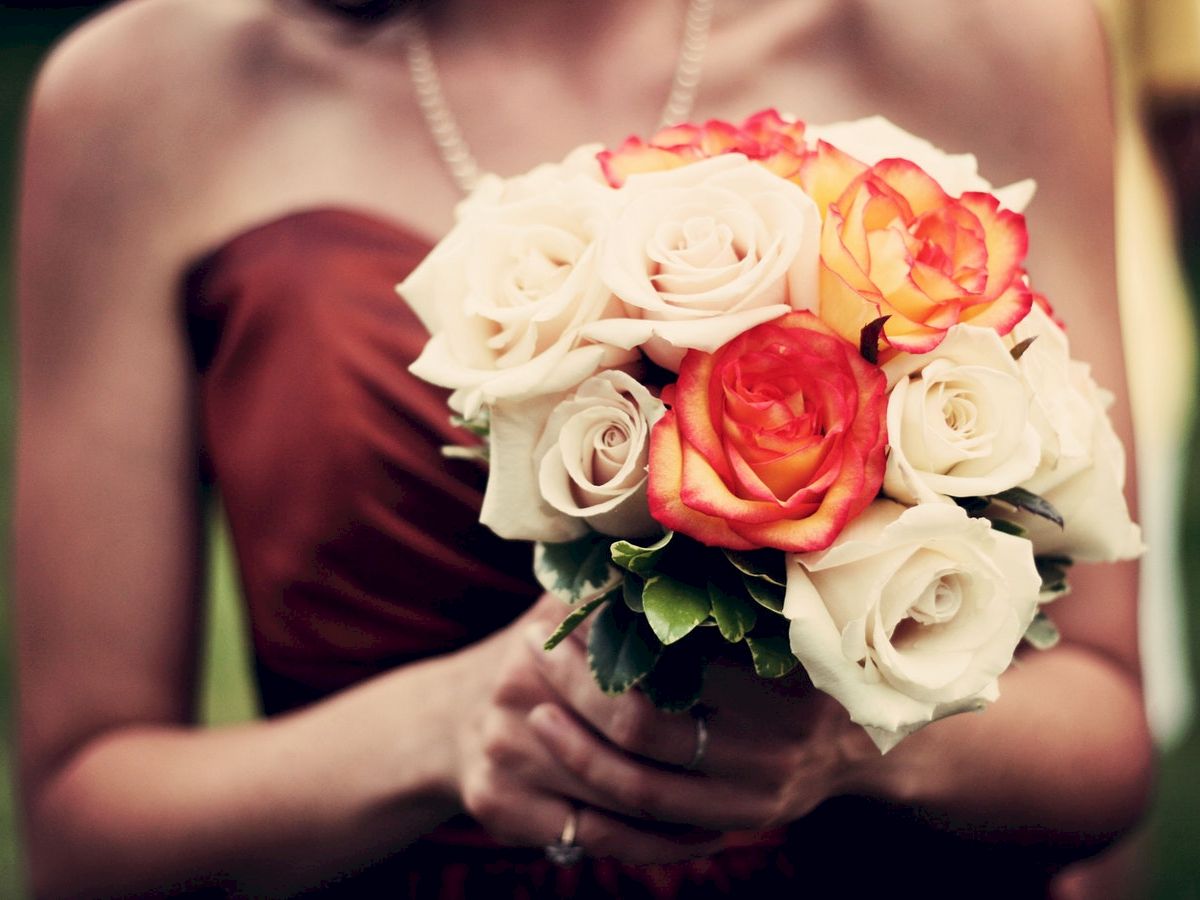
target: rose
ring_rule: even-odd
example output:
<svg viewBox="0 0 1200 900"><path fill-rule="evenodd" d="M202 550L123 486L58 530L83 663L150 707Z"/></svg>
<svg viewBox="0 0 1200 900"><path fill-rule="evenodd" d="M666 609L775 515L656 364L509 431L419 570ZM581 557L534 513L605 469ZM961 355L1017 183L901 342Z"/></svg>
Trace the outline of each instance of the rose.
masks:
<svg viewBox="0 0 1200 900"><path fill-rule="evenodd" d="M1106 412L1113 398L1096 385L1086 364L1070 359L1067 337L1046 312L1037 307L1013 332L1014 340L1034 339L1017 362L1034 395L1033 419L1041 431L1043 451L1036 472L1022 486L1048 500L1065 519L1063 528L1026 513L1017 513L1016 520L1026 529L1038 553L1084 560L1107 561L1137 557L1143 551L1139 528L1131 520L1123 492L1126 462L1124 450Z"/></svg>
<svg viewBox="0 0 1200 900"><path fill-rule="evenodd" d="M1028 312L1033 300L1022 265L1027 243L1023 216L1000 208L999 201L991 194L969 193L954 200L914 164L903 160L884 160L857 176L829 208L823 225L820 274L820 316L849 340L859 335L863 327L883 315L889 318L880 336L881 346L917 353L928 352L942 340L948 327L964 321L1006 333Z"/></svg>
<svg viewBox="0 0 1200 900"><path fill-rule="evenodd" d="M633 354L587 341L581 330L589 322L619 312L620 306L598 277L597 238L610 211L615 193L591 176L567 167L546 167L538 171L529 185L514 184L508 196L503 185L486 186L465 210L460 221L398 288L432 335L411 371L428 381L455 389L450 406L471 416L484 404L501 399L518 399L570 389L598 369L628 362Z"/></svg>
<svg viewBox="0 0 1200 900"><path fill-rule="evenodd" d="M498 403L492 410L490 436L490 472L480 520L503 538L562 542L582 536L589 527L606 534L627 538L646 536L661 531L647 509L646 488L650 428L663 412L663 403L627 373L615 369L592 376L565 398L557 396L518 403Z"/></svg>
<svg viewBox="0 0 1200 900"><path fill-rule="evenodd" d="M804 143L805 123L781 116L775 109L766 109L749 117L739 125L720 120L710 120L701 125L686 123L663 128L647 141L635 136L629 138L615 151L602 151L597 158L610 186L621 187L632 174L670 169L724 153L736 152L758 162L783 178L794 174L809 151Z"/></svg>
<svg viewBox="0 0 1200 900"><path fill-rule="evenodd" d="M631 376L618 370L601 373L582 384L571 399L560 403L553 411L533 456L540 461L538 483L543 497L554 508L565 515L582 519L598 532L626 538L646 536L661 530L648 511L646 495L650 429L665 411L664 404Z"/></svg>
<svg viewBox="0 0 1200 900"><path fill-rule="evenodd" d="M541 164L522 174L505 178L489 173L482 174L473 191L454 209L457 220L482 213L485 208L535 198L548 192L557 192L563 182L581 178L601 185L605 183L605 176L598 160L602 144L585 144L569 152L562 162Z"/></svg>
<svg viewBox="0 0 1200 900"><path fill-rule="evenodd" d="M815 305L818 223L817 208L798 186L775 176L738 154L726 154L673 170L632 176L618 194L625 203L608 229L598 272L610 291L623 301L626 317L592 323L582 331L588 338L627 349L640 345L655 362L674 371L688 348L711 352L744 330L794 309Z"/></svg>
<svg viewBox="0 0 1200 900"><path fill-rule="evenodd" d="M885 381L882 371L866 362L853 347L809 313L796 312L749 330L711 354L692 351L685 357L674 390L663 393L671 408L656 425L651 436L649 500L651 512L659 522L709 545L740 549L771 547L788 550L814 550L829 546L843 526L875 497L882 479L886 433L884 425Z"/></svg>
<svg viewBox="0 0 1200 900"><path fill-rule="evenodd" d="M1014 487L1035 473L1041 455L1041 440L1030 419L1031 392L1003 340L991 329L960 325L951 328L937 349L922 355L899 353L883 366L891 391L888 401L889 452L883 485L885 495L907 504L943 500L947 497L989 496Z"/></svg>
<svg viewBox="0 0 1200 900"><path fill-rule="evenodd" d="M827 551L788 555L784 616L789 619L790 646L815 686L837 699L884 753L911 732L940 717L979 707L998 696L997 679L1010 663L1017 646L1036 611L1040 582L1029 541L992 530L987 520L969 518L963 510L951 504L924 504L907 508L888 500L878 500L852 521Z"/></svg>
<svg viewBox="0 0 1200 900"><path fill-rule="evenodd" d="M620 189L631 175L674 169L697 161L730 152L738 152L752 159L756 144L750 136L731 123L720 120L711 120L703 125L685 123L663 128L647 141L637 136L628 137L616 151L603 150L596 157L610 186Z"/></svg>
<svg viewBox="0 0 1200 900"><path fill-rule="evenodd" d="M879 118L815 130L840 142L836 147L823 141L804 162L797 178L823 211L820 278L820 316L848 340L857 340L863 327L881 316L889 317L880 337L881 347L924 353L939 344L948 328L961 321L992 328L1004 335L1027 313L1033 299L1022 264L1027 246L1024 217L1004 206L975 173L971 157L950 157ZM1006 200L1023 205L1031 188L1020 184L1005 191ZM878 158L881 148L892 147L907 158ZM870 166L851 154L869 151ZM952 191L971 187L958 197L943 188L950 184ZM927 173L913 158L935 167Z"/></svg>

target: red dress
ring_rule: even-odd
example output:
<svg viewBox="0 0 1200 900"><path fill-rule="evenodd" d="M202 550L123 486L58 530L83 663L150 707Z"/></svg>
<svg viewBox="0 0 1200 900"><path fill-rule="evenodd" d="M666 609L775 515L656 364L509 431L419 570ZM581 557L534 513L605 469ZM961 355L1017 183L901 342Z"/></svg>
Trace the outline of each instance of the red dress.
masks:
<svg viewBox="0 0 1200 900"><path fill-rule="evenodd" d="M240 567L264 711L271 715L304 705L374 674L473 643L516 618L537 595L528 544L501 541L476 523L485 475L471 462L445 460L439 448L463 438L449 423L444 393L407 372L427 336L394 289L430 248L428 242L401 226L362 212L319 207L287 215L241 233L196 264L185 281L185 316L198 374L198 413L205 472L215 479L226 510ZM320 896L463 897L749 897L768 890L813 897L914 886L929 896L1042 896L1046 871L1036 860L944 834L911 812L860 799L839 797L789 829L702 860L671 866L630 867L593 859L567 870L550 865L539 851L498 847L464 815L397 855L326 887Z"/></svg>

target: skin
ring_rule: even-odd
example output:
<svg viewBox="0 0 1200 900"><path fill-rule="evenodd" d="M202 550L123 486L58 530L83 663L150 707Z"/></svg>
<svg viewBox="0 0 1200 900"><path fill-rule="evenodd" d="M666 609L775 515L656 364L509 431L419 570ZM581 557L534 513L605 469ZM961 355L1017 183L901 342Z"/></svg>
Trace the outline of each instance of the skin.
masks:
<svg viewBox="0 0 1200 900"><path fill-rule="evenodd" d="M446 232L457 196L418 118L394 25L363 36L313 10L259 0L129 0L71 35L46 64L31 104L22 195L19 281L21 360L15 544L22 784L32 879L39 896L115 894L219 883L257 895L284 894L399 849L462 809L507 843L538 847L558 837L572 800L582 804L578 840L589 852L639 863L710 853L720 832L789 822L835 793L864 793L922 807L932 820L997 841L1041 843L1066 857L1097 847L1135 822L1145 802L1151 754L1140 695L1135 637L1135 566L1077 567L1074 593L1053 608L1065 641L1053 651L1028 655L1002 679L1002 699L984 715L955 717L925 729L882 759L834 703L793 678L767 689L725 666L710 678L711 745L699 773L649 764L687 762L696 741L690 719L653 712L638 694L608 699L593 686L576 639L547 655L539 644L563 613L557 601L543 600L517 622L474 647L385 674L291 716L211 731L192 726L202 535L191 405L195 386L176 308L179 277L193 258L249 226L307 206L344 205L394 219L431 238ZM1034 281L1082 338L1073 349L1123 398L1114 290L1107 87L1100 33L1085 3L907 1L903 17L888 0L728 0L718 8L696 116L737 118L769 104L823 122L880 112L947 149L975 151L993 184L1034 176L1041 186L1029 216ZM446 2L430 29L449 100L484 168L512 175L589 139L614 143L653 124L670 79L681 13L675 4ZM1124 401L1116 406L1117 430L1130 442Z"/></svg>

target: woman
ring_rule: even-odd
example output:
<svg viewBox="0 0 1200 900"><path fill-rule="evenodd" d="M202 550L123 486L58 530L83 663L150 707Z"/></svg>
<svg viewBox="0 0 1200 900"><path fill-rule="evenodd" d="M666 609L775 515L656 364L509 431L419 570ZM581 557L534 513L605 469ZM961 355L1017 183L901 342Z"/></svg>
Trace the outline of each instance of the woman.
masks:
<svg viewBox="0 0 1200 900"><path fill-rule="evenodd" d="M1036 895L1055 866L1100 847L1136 819L1144 801L1150 753L1138 686L1132 565L1074 572L1074 594L1055 607L1063 645L1025 659L1003 678L1003 699L982 716L958 716L925 729L882 759L836 706L794 680L769 691L735 668L718 668L708 684L709 730L652 710L635 694L609 699L593 687L578 643L545 655L538 646L563 611L529 587L526 557L472 527L477 488L468 469L440 463L442 401L404 372L423 336L388 293L448 226L459 192L423 121L407 64L408 25L385 15L364 24L328 6L258 0L130 0L83 27L57 50L40 78L29 119L20 250L21 404L16 515L22 766L32 876L38 894L129 894L219 888L256 896L314 889L452 896L474 893L696 896L778 887L859 891L868 865L883 889ZM1120 342L1113 311L1109 137L1102 44L1086 4L908 2L901 18L887 0L724 0L715 11L694 118L737 118L770 104L818 122L881 113L946 148L974 150L993 183L1036 177L1031 272L1065 318L1089 334L1080 351L1119 389ZM445 1L422 13L448 106L483 168L511 175L587 141L649 131L671 86L685 4ZM201 546L200 484L213 474L225 498L245 581L268 720L210 732L190 728ZM541 856L556 841L586 861L563 868Z"/></svg>

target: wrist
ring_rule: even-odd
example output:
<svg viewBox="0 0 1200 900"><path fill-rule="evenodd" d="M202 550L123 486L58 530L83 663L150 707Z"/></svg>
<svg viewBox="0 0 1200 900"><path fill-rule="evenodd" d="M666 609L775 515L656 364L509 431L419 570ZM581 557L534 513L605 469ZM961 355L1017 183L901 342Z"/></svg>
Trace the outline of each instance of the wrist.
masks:
<svg viewBox="0 0 1200 900"><path fill-rule="evenodd" d="M920 749L911 746L913 738L908 738L899 746L886 753L881 752L868 735L865 729L847 718L845 726L837 736L838 750L842 763L835 789L839 795L866 797L909 806L922 794L921 784L925 782L920 773L928 767L923 753L913 751Z"/></svg>
<svg viewBox="0 0 1200 900"><path fill-rule="evenodd" d="M415 685L414 699L420 711L419 722L409 720L411 751L420 758L419 768L422 791L430 802L445 810L447 819L463 811L463 774L465 770L465 750L476 718L473 714L476 699L486 692L487 686L480 683L479 672L488 669L477 657L486 642L417 665L420 670Z"/></svg>

